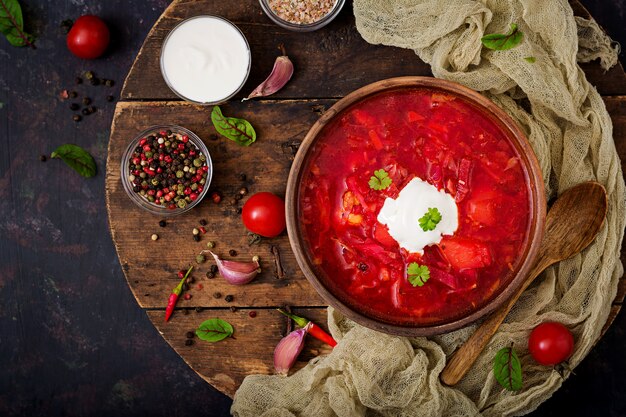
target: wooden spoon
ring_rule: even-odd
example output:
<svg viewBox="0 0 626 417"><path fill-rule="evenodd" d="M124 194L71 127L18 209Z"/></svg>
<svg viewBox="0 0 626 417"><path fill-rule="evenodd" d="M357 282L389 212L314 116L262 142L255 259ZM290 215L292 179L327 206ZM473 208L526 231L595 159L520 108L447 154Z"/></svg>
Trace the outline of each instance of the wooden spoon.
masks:
<svg viewBox="0 0 626 417"><path fill-rule="evenodd" d="M510 299L484 321L471 336L455 353L447 363L440 376L441 381L447 385L454 385L460 381L472 366L524 290L531 284L538 275L551 265L571 257L585 248L594 240L602 225L606 216L607 208L607 198L605 188L597 182L584 182L566 191L555 201L546 218L544 237L539 250L535 267L531 270L528 277Z"/></svg>

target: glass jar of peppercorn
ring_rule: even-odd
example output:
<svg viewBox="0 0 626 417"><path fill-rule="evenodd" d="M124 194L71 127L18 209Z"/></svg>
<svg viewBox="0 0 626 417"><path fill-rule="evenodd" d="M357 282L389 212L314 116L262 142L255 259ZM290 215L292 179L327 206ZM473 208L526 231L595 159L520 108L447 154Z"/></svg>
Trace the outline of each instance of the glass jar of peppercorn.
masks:
<svg viewBox="0 0 626 417"><path fill-rule="evenodd" d="M198 204L207 193L211 181L213 168L210 156L205 144L197 135L185 128L174 125L161 125L148 128L131 141L122 158L121 165L121 181L126 192L133 202L150 213L161 216L173 216L184 213Z"/></svg>

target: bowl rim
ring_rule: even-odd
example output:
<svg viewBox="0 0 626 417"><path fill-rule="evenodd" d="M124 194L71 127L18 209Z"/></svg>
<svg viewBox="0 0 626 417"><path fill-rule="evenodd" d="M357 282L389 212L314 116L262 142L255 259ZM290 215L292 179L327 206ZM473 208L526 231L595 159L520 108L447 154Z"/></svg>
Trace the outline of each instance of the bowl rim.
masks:
<svg viewBox="0 0 626 417"><path fill-rule="evenodd" d="M185 213L198 205L207 194L212 180L213 170L213 165L210 153L203 140L196 134L192 131L182 126L171 124L162 124L158 125L153 125L143 130L134 137L129 143L122 155L120 167L120 178L123 187L130 200L138 207L151 214L163 217L174 217ZM165 129L173 130L173 132L186 134L189 138L205 155L208 168L206 181L203 190L195 201L193 201L184 208L179 208L172 210L151 203L133 191L128 180L128 161L134 150L137 146L140 140L150 134Z"/></svg>
<svg viewBox="0 0 626 417"><path fill-rule="evenodd" d="M534 152L526 136L514 120L493 102L481 94L458 83L432 77L414 76L405 76L386 79L359 88L338 101L320 117L310 129L303 140L291 166L286 188L286 213L288 237L296 259L304 275L322 298L348 318L368 328L390 334L405 336L429 336L449 332L468 325L496 310L508 300L513 293L519 289L534 266L543 237L546 213L546 198L541 168ZM316 275L308 259L306 247L303 237L299 232L299 219L297 214L299 185L308 153L324 127L339 114L354 104L377 94L394 90L410 89L421 88L445 91L461 97L475 105L495 122L508 131L507 137L525 161L527 171L530 197L530 222L528 239L523 251L527 254L519 265L518 272L504 288L493 298L480 308L463 317L444 323L418 327L413 327L380 321L359 312L344 303L328 289Z"/></svg>
<svg viewBox="0 0 626 417"><path fill-rule="evenodd" d="M246 83L251 73L252 58L251 49L248 41L242 30L239 27L229 20L221 16L205 14L201 14L184 19L170 30L161 44L161 48L159 54L159 65L161 74L164 81L168 87L173 93L184 101L204 106L223 104L240 92ZM187 97L174 88L174 87L167 76L164 66L164 55L165 47L171 36L181 26L190 21L202 18L210 18L220 20L233 27L240 35L244 41L248 55L248 65L246 70L246 74L239 87L228 96L222 99L215 101L198 101Z"/></svg>

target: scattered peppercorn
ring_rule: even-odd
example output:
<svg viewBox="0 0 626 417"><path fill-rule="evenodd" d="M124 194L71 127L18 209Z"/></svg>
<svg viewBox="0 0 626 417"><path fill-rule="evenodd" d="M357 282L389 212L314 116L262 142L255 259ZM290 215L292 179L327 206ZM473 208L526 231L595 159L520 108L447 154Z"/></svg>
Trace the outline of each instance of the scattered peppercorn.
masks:
<svg viewBox="0 0 626 417"><path fill-rule="evenodd" d="M194 235L193 237L194 241L199 242L200 240L200 236L198 235Z"/></svg>
<svg viewBox="0 0 626 417"><path fill-rule="evenodd" d="M214 298L219 299L223 296L222 295L220 292L214 292L213 295Z"/></svg>
<svg viewBox="0 0 626 417"><path fill-rule="evenodd" d="M182 286L182 291L188 291L189 289L189 285L186 283L185 282Z"/></svg>
<svg viewBox="0 0 626 417"><path fill-rule="evenodd" d="M194 337L195 336L193 331L190 331L186 332L186 338L189 339L193 339Z"/></svg>
<svg viewBox="0 0 626 417"><path fill-rule="evenodd" d="M358 265L359 270L364 271L366 271L368 269L368 265L362 262L361 261Z"/></svg>
<svg viewBox="0 0 626 417"><path fill-rule="evenodd" d="M220 193L215 191L211 195L211 197L214 203L216 204L220 203L221 199L221 197Z"/></svg>
<svg viewBox="0 0 626 417"><path fill-rule="evenodd" d="M45 155L40 155L39 160L42 162L46 162L47 160L47 156Z"/></svg>
<svg viewBox="0 0 626 417"><path fill-rule="evenodd" d="M166 227L167 223L166 224L166 220L160 220L159 222L159 226L162 227Z"/></svg>
<svg viewBox="0 0 626 417"><path fill-rule="evenodd" d="M242 196L246 195L248 192L248 191L246 187L242 187L239 191L239 194Z"/></svg>
<svg viewBox="0 0 626 417"><path fill-rule="evenodd" d="M235 312L237 311L237 307L233 306L231 306L230 309L230 311L234 313Z"/></svg>
<svg viewBox="0 0 626 417"><path fill-rule="evenodd" d="M106 101L109 102L113 102L115 99L115 97L111 95L110 95L106 97Z"/></svg>
<svg viewBox="0 0 626 417"><path fill-rule="evenodd" d="M203 311L204 309L205 308L199 306L195 308L196 313L199 313Z"/></svg>
<svg viewBox="0 0 626 417"><path fill-rule="evenodd" d="M210 270L213 274L216 274L218 272L218 268L217 265L211 265Z"/></svg>
<svg viewBox="0 0 626 417"><path fill-rule="evenodd" d="M189 310L187 309L183 309L183 311L182 309L183 315L187 315L189 314Z"/></svg>
<svg viewBox="0 0 626 417"><path fill-rule="evenodd" d="M229 295L231 294L227 295L226 296L224 299L226 302L232 302L234 299L233 295Z"/></svg>
<svg viewBox="0 0 626 417"><path fill-rule="evenodd" d="M249 317L251 318L255 318L257 316L257 312L255 311L250 311L249 313Z"/></svg>
<svg viewBox="0 0 626 417"><path fill-rule="evenodd" d="M90 114L89 110L88 108L84 108L83 110L82 108L82 114L85 115L85 116Z"/></svg>
<svg viewBox="0 0 626 417"><path fill-rule="evenodd" d="M198 235L200 233L198 229L196 228L195 227L192 231L193 235Z"/></svg>
<svg viewBox="0 0 626 417"><path fill-rule="evenodd" d="M73 120L76 122L80 122L82 119L82 117L80 115L76 114L73 116Z"/></svg>
<svg viewBox="0 0 626 417"><path fill-rule="evenodd" d="M69 107L71 109L69 110L75 111L79 109L80 108L79 104L75 103L71 103Z"/></svg>
<svg viewBox="0 0 626 417"><path fill-rule="evenodd" d="M207 231L206 230L204 227L200 227L199 229L202 234L206 234Z"/></svg>
<svg viewBox="0 0 626 417"><path fill-rule="evenodd" d="M112 80L106 79L108 80L104 80L104 82L105 86L109 87L113 87L114 85L114 81Z"/></svg>
<svg viewBox="0 0 626 417"><path fill-rule="evenodd" d="M88 80L90 80L94 78L94 73L91 71L86 71L84 74L85 78Z"/></svg>
<svg viewBox="0 0 626 417"><path fill-rule="evenodd" d="M233 256L237 256L237 251L233 249L229 250L229 255L235 257Z"/></svg>
<svg viewBox="0 0 626 417"><path fill-rule="evenodd" d="M238 201L238 200L234 198L230 200L230 204L232 205L236 205Z"/></svg>
<svg viewBox="0 0 626 417"><path fill-rule="evenodd" d="M90 84L93 86L98 86L100 84L100 80L99 79L94 77L90 79Z"/></svg>
<svg viewBox="0 0 626 417"><path fill-rule="evenodd" d="M75 84L77 84L78 85L83 83L83 82L82 78L78 77L76 77L75 80Z"/></svg>
<svg viewBox="0 0 626 417"><path fill-rule="evenodd" d="M156 234L152 234L151 237L152 240L154 241L158 240L159 236Z"/></svg>
<svg viewBox="0 0 626 417"><path fill-rule="evenodd" d="M73 91L72 91L70 92L69 93L69 98L76 98L78 96L77 92Z"/></svg>
<svg viewBox="0 0 626 417"><path fill-rule="evenodd" d="M246 181L247 177L245 173L240 173L239 175L239 179L242 181Z"/></svg>
<svg viewBox="0 0 626 417"><path fill-rule="evenodd" d="M202 254L200 254L196 256L196 262L200 264L200 263L204 263L206 260L205 256Z"/></svg>
<svg viewBox="0 0 626 417"><path fill-rule="evenodd" d="M201 219L199 222L199 223L201 226L205 226L207 225L207 221L205 219Z"/></svg>
<svg viewBox="0 0 626 417"><path fill-rule="evenodd" d="M192 297L192 295L187 293L187 294L184 295L184 299L186 300L190 300Z"/></svg>
<svg viewBox="0 0 626 417"><path fill-rule="evenodd" d="M186 339L185 341L185 345L188 346L189 346L193 345L194 341L191 339Z"/></svg>
<svg viewBox="0 0 626 417"><path fill-rule="evenodd" d="M241 200L243 196L241 194L237 194L236 196L235 194L235 200L239 201L240 200Z"/></svg>
<svg viewBox="0 0 626 417"><path fill-rule="evenodd" d="M215 243L213 241L209 241L208 243L207 241L207 246L210 250L211 249L215 247Z"/></svg>
<svg viewBox="0 0 626 417"><path fill-rule="evenodd" d="M242 214L242 208L240 207L239 206L236 210L236 214Z"/></svg>
<svg viewBox="0 0 626 417"><path fill-rule="evenodd" d="M196 280L192 277L194 276L190 276L186 279L186 283L191 284Z"/></svg>
<svg viewBox="0 0 626 417"><path fill-rule="evenodd" d="M181 279L185 276L186 271L184 270L179 270L177 274L178 278Z"/></svg>
<svg viewBox="0 0 626 417"><path fill-rule="evenodd" d="M97 110L97 108L93 106L90 106L88 109L90 113L95 113Z"/></svg>
<svg viewBox="0 0 626 417"><path fill-rule="evenodd" d="M91 104L91 99L87 97L84 97L82 101L83 105L87 106Z"/></svg>

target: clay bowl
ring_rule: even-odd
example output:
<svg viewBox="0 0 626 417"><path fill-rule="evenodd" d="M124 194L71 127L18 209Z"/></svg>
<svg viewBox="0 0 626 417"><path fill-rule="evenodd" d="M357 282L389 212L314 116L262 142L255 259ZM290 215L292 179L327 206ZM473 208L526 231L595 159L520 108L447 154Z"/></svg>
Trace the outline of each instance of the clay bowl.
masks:
<svg viewBox="0 0 626 417"><path fill-rule="evenodd" d="M478 93L456 83L428 77L400 77L383 80L358 89L336 103L313 125L304 139L296 156L289 175L286 194L287 226L290 242L298 263L306 277L325 301L350 319L366 327L386 333L407 336L428 336L449 332L467 325L489 314L503 304L521 285L535 263L543 234L546 211L546 203L542 175L537 159L523 132L507 114L492 102ZM501 128L519 155L522 164L525 168L530 199L530 217L527 238L521 249L520 260L506 282L502 283L497 291L487 300L462 316L449 321L426 325L405 320L402 323L378 317L367 310L367 306L362 306L333 290L332 279L314 265L311 259L301 223L302 215L299 210L299 199L300 185L307 162L313 156L312 148L327 125L351 106L380 93L415 88L444 91L468 101Z"/></svg>

